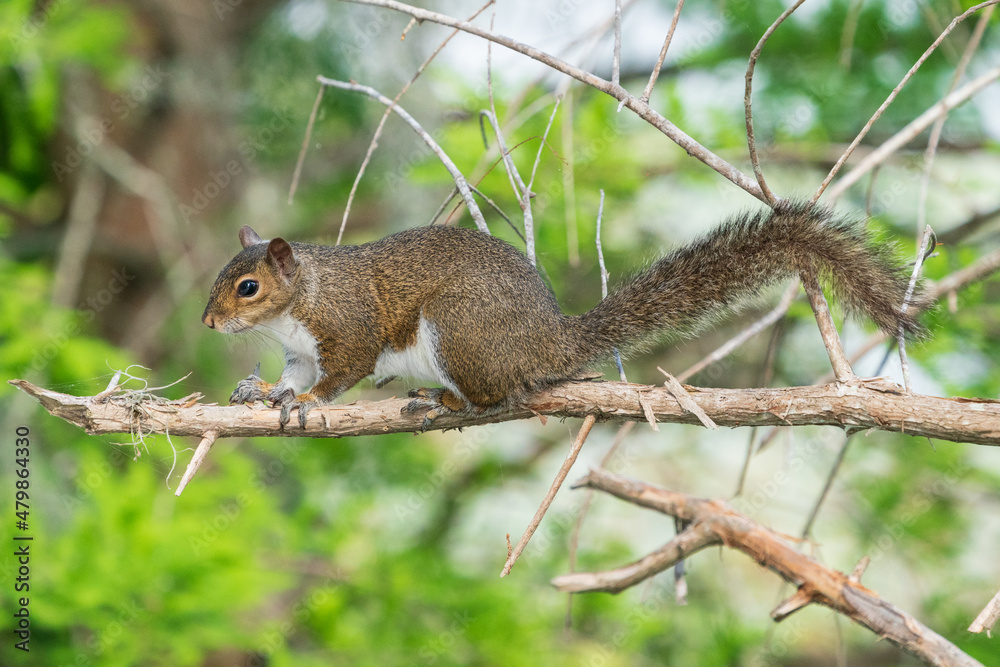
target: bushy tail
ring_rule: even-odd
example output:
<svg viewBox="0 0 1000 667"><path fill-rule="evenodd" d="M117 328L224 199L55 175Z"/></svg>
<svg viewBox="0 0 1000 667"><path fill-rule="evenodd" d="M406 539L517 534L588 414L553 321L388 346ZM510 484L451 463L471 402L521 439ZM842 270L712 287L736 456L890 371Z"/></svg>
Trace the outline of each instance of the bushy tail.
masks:
<svg viewBox="0 0 1000 667"><path fill-rule="evenodd" d="M612 348L633 345L657 333L689 335L734 306L759 294L764 288L803 272L818 270L824 286L832 286L832 294L849 313L867 315L883 330L895 336L900 326L910 335L919 335L923 330L914 315L925 303L918 287L905 314L900 311L910 279L910 270L894 258L892 245L876 244L862 223L835 216L829 209L798 203L782 203L774 209L732 218L702 238L665 256L644 272L631 279L574 324L586 330L595 347L579 352L591 358L605 354Z"/></svg>

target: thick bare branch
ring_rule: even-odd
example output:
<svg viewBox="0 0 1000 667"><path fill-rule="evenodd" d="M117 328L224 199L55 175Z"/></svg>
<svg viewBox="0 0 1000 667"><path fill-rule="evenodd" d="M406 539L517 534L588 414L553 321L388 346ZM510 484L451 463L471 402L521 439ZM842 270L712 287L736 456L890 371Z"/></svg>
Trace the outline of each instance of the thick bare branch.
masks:
<svg viewBox="0 0 1000 667"><path fill-rule="evenodd" d="M786 388L714 389L687 387L688 393L713 421L721 427L828 425L849 429L874 429L945 440L1000 446L1000 401L983 399L943 398L904 393L902 388L882 377L845 383ZM221 437L265 437L284 436L339 437L421 431L423 416L419 414L400 414L408 399L394 399L317 407L311 411L305 431L293 423L281 431L278 420L280 410L256 406L220 406L215 404L170 402L143 402L146 414L136 416L136 411L114 396L102 402L39 388L22 379L9 382L37 399L52 414L71 422L92 434L127 433L169 433L174 436L200 436L215 429ZM697 417L681 407L667 388L628 383L568 381L540 390L509 411L473 417L443 415L433 420L433 429L449 429L546 415L583 418L592 413L603 419L646 421L639 392L659 423L700 424Z"/></svg>
<svg viewBox="0 0 1000 667"><path fill-rule="evenodd" d="M603 470L596 469L574 486L600 490L631 503L705 526L726 546L743 552L770 569L797 588L797 592L771 615L779 620L810 603L822 604L848 617L913 655L932 665L949 666L982 666L978 662L913 617L884 600L849 576L825 566L793 548L781 535L738 512L724 501L700 498L656 487ZM609 575L590 575L596 580ZM576 582L584 575L576 574Z"/></svg>

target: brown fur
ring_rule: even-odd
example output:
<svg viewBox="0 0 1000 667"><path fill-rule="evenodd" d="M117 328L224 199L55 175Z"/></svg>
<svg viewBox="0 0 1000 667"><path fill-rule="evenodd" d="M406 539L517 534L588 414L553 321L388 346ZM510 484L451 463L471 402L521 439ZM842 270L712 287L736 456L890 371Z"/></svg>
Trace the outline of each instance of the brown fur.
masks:
<svg viewBox="0 0 1000 667"><path fill-rule="evenodd" d="M288 277L288 258L279 263L283 241L250 245L222 269L203 316L207 324L232 332L288 311L317 338L323 375L311 392L320 401L329 401L374 371L376 360L383 349L403 350L414 343L421 314L438 329L438 361L468 401L479 410L502 405L545 383L566 378L618 347L635 345L658 333L688 334L776 282L805 271L818 270L848 310L866 315L894 336L900 326L912 334L921 329L911 313L898 313L909 279L888 248L874 244L860 224L837 218L825 209L785 203L773 211L735 217L701 239L669 254L619 288L593 310L580 316L565 316L536 270L519 251L503 241L472 230L447 227L419 227L364 245L333 247L292 243L294 270ZM249 302L235 296L236 285L248 274L261 281L260 294ZM448 391L445 408L458 409L462 401Z"/></svg>

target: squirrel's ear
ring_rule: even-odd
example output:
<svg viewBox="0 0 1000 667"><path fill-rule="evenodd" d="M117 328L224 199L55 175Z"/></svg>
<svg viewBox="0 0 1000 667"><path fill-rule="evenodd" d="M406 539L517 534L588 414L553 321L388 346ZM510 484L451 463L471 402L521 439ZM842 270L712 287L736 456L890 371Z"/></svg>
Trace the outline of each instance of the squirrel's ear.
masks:
<svg viewBox="0 0 1000 667"><path fill-rule="evenodd" d="M274 238L269 242L267 254L268 260L285 281L289 282L293 279L298 267L298 264L291 247L288 242L281 238Z"/></svg>
<svg viewBox="0 0 1000 667"><path fill-rule="evenodd" d="M242 246L245 249L251 246L262 242L263 240L250 226L244 225L239 231L238 235Z"/></svg>

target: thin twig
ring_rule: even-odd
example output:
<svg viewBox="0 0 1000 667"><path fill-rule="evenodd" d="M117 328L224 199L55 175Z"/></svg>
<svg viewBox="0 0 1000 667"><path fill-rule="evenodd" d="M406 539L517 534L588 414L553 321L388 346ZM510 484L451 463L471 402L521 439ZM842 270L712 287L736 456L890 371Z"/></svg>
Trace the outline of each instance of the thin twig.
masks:
<svg viewBox="0 0 1000 667"><path fill-rule="evenodd" d="M989 0L972 7L956 17L920 57L869 120L835 164L812 197L811 202L815 204L855 149L869 132L871 128L897 96L901 90L925 61L956 26L977 11L985 7L996 4L999 0ZM830 199L835 199L845 188L840 188L836 195L831 192Z"/></svg>
<svg viewBox="0 0 1000 667"><path fill-rule="evenodd" d="M209 451L219 435L218 431L210 430L205 433L196 449L194 454L178 485L175 496L180 496L187 485L191 480L204 461Z"/></svg>
<svg viewBox="0 0 1000 667"><path fill-rule="evenodd" d="M574 464L585 441L596 421L596 417L592 414L588 414L582 424L579 432L569 452L532 520L517 544L509 555L500 576L504 577L508 575L519 556L536 530L573 464Z"/></svg>
<svg viewBox="0 0 1000 667"><path fill-rule="evenodd" d="M499 123L494 110L480 112L480 119L485 118L489 121L494 131L500 153L501 159L505 167L508 179L523 214L526 246L526 254L532 265L536 265L536 258L533 227L533 220L531 206L531 192L523 181L515 164L511 153L507 148Z"/></svg>
<svg viewBox="0 0 1000 667"><path fill-rule="evenodd" d="M759 432L758 428L752 428L748 437L747 448L742 466L738 478L737 487L732 497L739 497L743 491L748 473L750 463L754 453L755 445Z"/></svg>
<svg viewBox="0 0 1000 667"><path fill-rule="evenodd" d="M614 39L612 69L612 74L611 81L614 86L620 86L621 36L621 29L622 7L621 0L615 0L614 13Z"/></svg>
<svg viewBox="0 0 1000 667"><path fill-rule="evenodd" d="M817 278L815 270L808 273L804 272L800 276L811 305L837 381L843 383L853 380L855 376L846 357L835 325L827 303Z"/></svg>
<svg viewBox="0 0 1000 667"><path fill-rule="evenodd" d="M550 583L559 591L572 593L585 592L603 592L616 593L631 587L654 576L679 563L683 563L684 559L708 547L722 544L721 539L713 532L708 524L701 522L695 522L680 532L666 544L640 559L634 562L616 569L597 573L571 573L555 577ZM595 489L587 487L587 491L592 494Z"/></svg>
<svg viewBox="0 0 1000 667"><path fill-rule="evenodd" d="M678 381L683 382L702 370L726 357L739 347L785 315L798 293L800 282L797 278L789 283L779 303L773 309L702 359L681 373L676 376Z"/></svg>
<svg viewBox="0 0 1000 667"><path fill-rule="evenodd" d="M562 124L561 141L563 154L566 164L562 170L563 182L563 204L566 230L567 252L567 261L572 268L580 265L580 253L577 223L574 154L573 95L571 90L565 94L565 102L564 115L567 121Z"/></svg>
<svg viewBox="0 0 1000 667"><path fill-rule="evenodd" d="M535 178L544 148L547 144L547 139L555 117L563 97L562 95L557 95L553 107L552 111L545 129L543 133L539 147L532 169L527 187L528 193L532 192Z"/></svg>
<svg viewBox="0 0 1000 667"><path fill-rule="evenodd" d="M753 127L752 112L752 83L755 66L764 46L770 37L786 18L800 6L805 0L799 0L786 9L765 32L750 55L748 66L745 75L745 93L744 97L745 113L745 121L750 159L756 179L768 203L773 206L776 202L775 196L768 187L765 180L759 163Z"/></svg>
<svg viewBox="0 0 1000 667"><path fill-rule="evenodd" d="M483 232L489 234L489 230L484 218L471 192L468 182L454 163L437 143L408 112L400 106L370 86L330 79L319 75L316 79L323 85L356 92L361 92L389 107L408 124L437 156L452 176L478 228Z"/></svg>
<svg viewBox="0 0 1000 667"><path fill-rule="evenodd" d="M659 75L675 30L678 23L681 11L684 4L684 0L678 0L673 15L672 20L660 52L658 59L640 99L643 103L648 103L652 93L652 90L657 80Z"/></svg>
<svg viewBox="0 0 1000 667"><path fill-rule="evenodd" d="M608 273L605 266L601 238L601 226L605 196L604 190L600 189L600 198L596 226L596 247L599 263L601 278L602 300L607 297L607 285ZM625 371L622 362L620 351L616 348L612 348L612 352L620 377L623 382L627 382Z"/></svg>
<svg viewBox="0 0 1000 667"><path fill-rule="evenodd" d="M847 435L844 440L839 450L835 460L827 476L824 486L815 503L802 529L801 536L803 540L808 539L813 525L839 471L853 437L852 435Z"/></svg>
<svg viewBox="0 0 1000 667"><path fill-rule="evenodd" d="M359 4L382 7L405 13L418 19L460 29L470 34L489 40L540 62L555 70L609 95L623 104L652 126L667 136L690 155L702 162L753 196L762 201L766 201L756 181L702 145L648 105L630 94L625 89L536 48L518 41L446 15L405 4L396 0L346 0Z"/></svg>
<svg viewBox="0 0 1000 667"><path fill-rule="evenodd" d="M860 15L863 4L863 0L852 0L848 10L841 36L839 65L846 71L850 69L852 52Z"/></svg>
<svg viewBox="0 0 1000 667"><path fill-rule="evenodd" d="M917 213L917 233L926 226L926 205L928 194L932 167L947 115L943 115L935 121L931 129L927 147L924 154L924 161L919 194ZM967 66L978 47L986 27L996 7L994 5L986 8L982 13L971 36L953 75L947 92L951 93L964 76Z"/></svg>
<svg viewBox="0 0 1000 667"><path fill-rule="evenodd" d="M934 247L933 232L931 226L927 225L917 249L917 256L909 284L900 308L901 314L906 314L924 261ZM906 350L906 341L904 327L900 324L897 336L898 346L905 391L909 393L911 388ZM928 242L930 244L928 251Z"/></svg>
<svg viewBox="0 0 1000 667"><path fill-rule="evenodd" d="M600 271L601 285L601 294L602 300L607 297L607 283L608 275L605 264L602 250L601 231L601 226L605 196L603 188L599 190L600 197L596 225L596 249L598 257Z"/></svg>
<svg viewBox="0 0 1000 667"><path fill-rule="evenodd" d="M307 123L306 131L293 174L288 196L288 204L292 206L299 182L309 144L324 92L325 92L325 86L321 85L319 89Z"/></svg>
<svg viewBox="0 0 1000 667"><path fill-rule="evenodd" d="M386 108L371 139L365 156L360 166L353 183L346 202L341 224L338 234L336 245L340 245L346 226L348 217L361 180L369 164L393 107L421 75L430 64L459 31L457 29L452 31L422 63L411 78L400 90L393 99L393 105ZM489 1L471 15L470 20L474 19L488 7L494 4L494 0ZM411 21L403 32L403 37L412 26L415 21ZM315 114L315 106L310 119L310 128ZM304 153L300 158L300 164L303 157ZM296 165L298 170L300 165Z"/></svg>
<svg viewBox="0 0 1000 667"><path fill-rule="evenodd" d="M713 430L717 430L718 426L692 398L680 382L669 373L662 368L658 366L657 370L661 372L666 378L664 385L670 392L684 409L694 414L705 427Z"/></svg>

